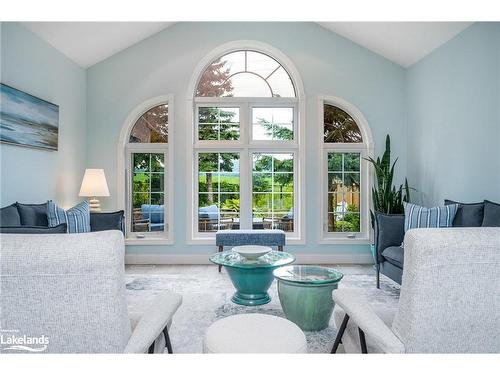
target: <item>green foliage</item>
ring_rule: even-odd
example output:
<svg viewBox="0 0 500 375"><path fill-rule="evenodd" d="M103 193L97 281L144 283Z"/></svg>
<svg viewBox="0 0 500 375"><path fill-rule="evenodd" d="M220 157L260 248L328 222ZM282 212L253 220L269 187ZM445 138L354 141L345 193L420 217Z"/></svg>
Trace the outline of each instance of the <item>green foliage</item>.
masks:
<svg viewBox="0 0 500 375"><path fill-rule="evenodd" d="M227 211L231 211L238 212L240 207L240 200L238 199L227 199L226 201L222 203L222 209Z"/></svg>
<svg viewBox="0 0 500 375"><path fill-rule="evenodd" d="M337 107L330 105L324 105L324 142L329 143L334 143L338 142L343 143L354 143L363 142L359 128L353 118L348 113Z"/></svg>
<svg viewBox="0 0 500 375"><path fill-rule="evenodd" d="M286 127L275 124L272 123L263 118L258 118L258 123L266 129L266 135L272 139L283 140L293 140L293 130Z"/></svg>
<svg viewBox="0 0 500 375"><path fill-rule="evenodd" d="M335 230L338 232L355 232L359 231L359 226L356 230L354 224L348 221L344 220L339 220L335 222Z"/></svg>
<svg viewBox="0 0 500 375"><path fill-rule="evenodd" d="M385 151L381 159L379 157L375 160L371 158L366 159L374 165L376 180L376 186L372 187L372 191L373 207L375 211L382 212L388 214L400 214L404 212L403 206L403 202L410 202L410 189L407 180L405 179L404 188L402 183L399 187L394 186L393 183L394 172L397 159L391 164L391 159L390 138L388 134L386 140L386 146ZM372 212L372 222L374 218Z"/></svg>
<svg viewBox="0 0 500 375"><path fill-rule="evenodd" d="M348 231L359 232L360 230L360 219L358 207L354 204L349 204L347 207L347 212L344 216L343 221L350 224L352 226L352 230ZM338 226L338 221L337 224Z"/></svg>

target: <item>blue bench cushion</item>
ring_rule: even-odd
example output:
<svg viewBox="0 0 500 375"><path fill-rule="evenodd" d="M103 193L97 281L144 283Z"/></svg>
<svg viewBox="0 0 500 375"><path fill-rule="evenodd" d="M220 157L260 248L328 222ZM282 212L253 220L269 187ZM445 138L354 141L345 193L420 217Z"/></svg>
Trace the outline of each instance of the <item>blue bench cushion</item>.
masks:
<svg viewBox="0 0 500 375"><path fill-rule="evenodd" d="M285 246L285 232L281 230L224 230L216 232L216 246L233 246L250 245L273 246Z"/></svg>
<svg viewBox="0 0 500 375"><path fill-rule="evenodd" d="M392 246L387 248L382 252L382 256L387 259L387 261L400 268L403 268L404 258L404 248L400 246Z"/></svg>

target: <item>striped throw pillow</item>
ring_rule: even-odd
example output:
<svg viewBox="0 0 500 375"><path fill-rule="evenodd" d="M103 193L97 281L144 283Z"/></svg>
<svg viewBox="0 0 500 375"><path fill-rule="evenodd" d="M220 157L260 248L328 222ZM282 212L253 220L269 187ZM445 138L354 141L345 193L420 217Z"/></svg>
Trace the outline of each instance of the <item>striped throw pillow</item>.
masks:
<svg viewBox="0 0 500 375"><path fill-rule="evenodd" d="M443 206L428 208L404 202L405 222L405 232L410 229L419 228L442 228L451 227L458 208L458 204L452 204Z"/></svg>
<svg viewBox="0 0 500 375"><path fill-rule="evenodd" d="M82 233L91 231L90 224L90 210L88 201L84 201L69 209L65 210L59 207L52 201L47 201L47 212L49 227L54 227L63 223L67 223L67 233Z"/></svg>

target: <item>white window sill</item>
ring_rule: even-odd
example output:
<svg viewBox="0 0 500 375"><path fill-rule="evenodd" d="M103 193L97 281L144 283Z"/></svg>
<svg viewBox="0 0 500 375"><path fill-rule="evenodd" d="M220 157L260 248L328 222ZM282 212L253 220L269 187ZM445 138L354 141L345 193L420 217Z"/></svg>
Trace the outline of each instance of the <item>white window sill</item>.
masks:
<svg viewBox="0 0 500 375"><path fill-rule="evenodd" d="M349 244L360 245L367 245L372 244L372 240L370 238L366 237L353 238L337 237L322 237L318 242L318 244L322 244L343 245Z"/></svg>
<svg viewBox="0 0 500 375"><path fill-rule="evenodd" d="M125 239L125 245L172 245L173 243L173 239L165 238L143 238L129 237Z"/></svg>

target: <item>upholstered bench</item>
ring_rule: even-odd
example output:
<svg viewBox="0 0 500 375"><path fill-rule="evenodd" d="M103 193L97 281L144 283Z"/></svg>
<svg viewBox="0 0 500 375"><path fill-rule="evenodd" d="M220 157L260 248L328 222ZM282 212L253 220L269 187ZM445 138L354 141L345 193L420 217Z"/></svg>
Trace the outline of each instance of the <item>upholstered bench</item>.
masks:
<svg viewBox="0 0 500 375"><path fill-rule="evenodd" d="M286 239L285 232L281 230L221 230L216 232L216 243L219 253L223 251L224 246L229 246L233 247L236 246L249 245L274 246L278 247L278 251L283 251L283 247ZM219 273L221 270L221 266L219 266Z"/></svg>
<svg viewBox="0 0 500 375"><path fill-rule="evenodd" d="M218 320L209 327L205 335L203 342L203 353L307 353L307 348L306 337L300 328L295 324L289 320L271 315L259 314L239 314Z"/></svg>

